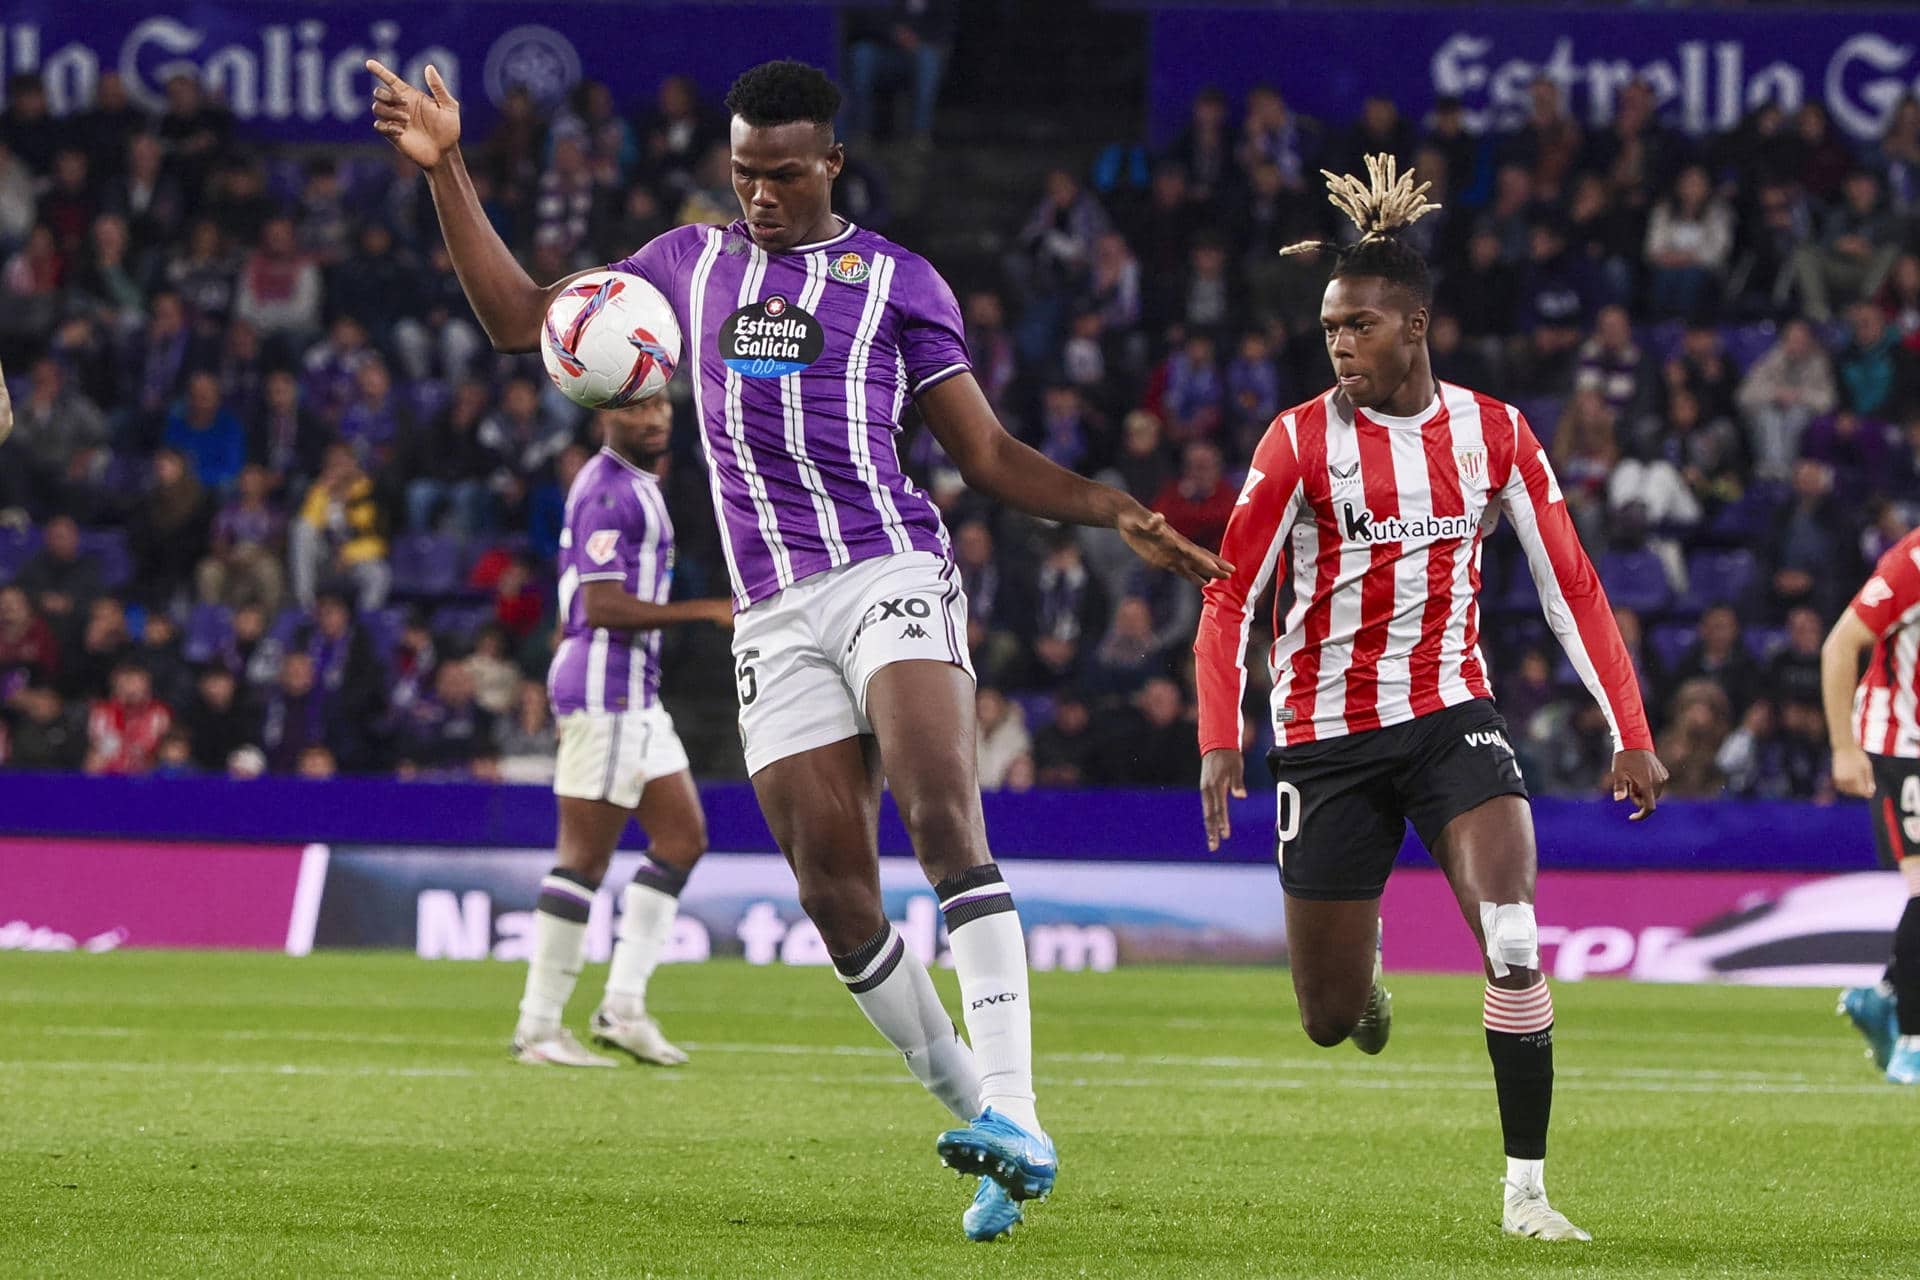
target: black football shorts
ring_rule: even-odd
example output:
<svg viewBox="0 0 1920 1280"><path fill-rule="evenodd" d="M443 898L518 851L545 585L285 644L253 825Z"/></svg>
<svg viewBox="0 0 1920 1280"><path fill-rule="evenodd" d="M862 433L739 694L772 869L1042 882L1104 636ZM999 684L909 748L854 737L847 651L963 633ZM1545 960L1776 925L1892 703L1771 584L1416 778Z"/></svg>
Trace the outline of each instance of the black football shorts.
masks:
<svg viewBox="0 0 1920 1280"><path fill-rule="evenodd" d="M1869 754L1876 792L1870 801L1877 854L1883 866L1893 868L1920 847L1920 760Z"/></svg>
<svg viewBox="0 0 1920 1280"><path fill-rule="evenodd" d="M1327 900L1367 900L1381 896L1410 822L1429 850L1452 818L1502 795L1528 796L1503 720L1491 701L1479 698L1395 725L1327 740L1275 748L1268 761L1277 786L1276 850L1283 889L1293 897Z"/></svg>

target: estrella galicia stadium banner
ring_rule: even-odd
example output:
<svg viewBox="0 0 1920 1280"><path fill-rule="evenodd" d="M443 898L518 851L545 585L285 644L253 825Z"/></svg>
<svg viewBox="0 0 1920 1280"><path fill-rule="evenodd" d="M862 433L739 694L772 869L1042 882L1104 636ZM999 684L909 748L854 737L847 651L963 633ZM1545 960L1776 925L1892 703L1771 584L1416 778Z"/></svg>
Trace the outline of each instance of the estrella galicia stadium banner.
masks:
<svg viewBox="0 0 1920 1280"><path fill-rule="evenodd" d="M1163 144L1184 129L1191 99L1203 86L1217 85L1236 101L1254 84L1274 84L1297 111L1340 123L1355 118L1367 94L1389 91L1405 115L1419 119L1439 96L1458 96L1476 127L1511 128L1526 119L1529 83L1543 73L1562 87L1576 120L1589 128L1610 121L1620 88L1636 78L1645 78L1660 100L1662 119L1690 133L1725 132L1757 107L1773 101L1790 111L1807 101L1823 102L1840 131L1859 144L1879 137L1899 100L1920 88L1920 6L1862 8L1832 4L1736 9L1647 9L1622 6L1507 5L1401 7L1250 4L1235 6L1108 3L1112 7L1154 7L1150 80L1151 130Z"/></svg>
<svg viewBox="0 0 1920 1280"><path fill-rule="evenodd" d="M417 85L428 62L437 67L459 100L469 137L484 136L509 88L519 83L550 106L584 77L607 83L621 109L650 104L661 80L672 74L690 75L713 102L740 71L766 58L794 57L832 68L837 62L837 22L833 9L819 2L726 3L649 0L624 4L448 0L435 4L333 0L320 4L287 0L11 0L0 8L0 77L29 70L44 76L56 115L87 105L101 71L118 70L136 104L158 111L168 79L182 70L197 75L228 104L247 134L287 141L372 141L367 57L377 58Z"/></svg>
<svg viewBox="0 0 1920 1280"><path fill-rule="evenodd" d="M249 948L304 955L315 948L405 948L431 959L524 961L538 882L551 863L551 851L307 845L258 846L30 838L0 840L0 949L99 952L125 947ZM1898 873L1548 871L1541 880L1538 904L1544 965L1560 981L1598 977L1830 986L1876 980L1906 895ZM1002 862L1020 905L1035 969L1100 970L1141 963L1284 963L1286 948L1280 887L1270 866L1019 859ZM778 855L717 853L703 860L685 893L665 960L685 963L730 956L755 964L825 965L826 949L799 909L790 872ZM1480 959L1441 874L1428 866L1397 870L1383 903L1389 967L1399 971L1476 972ZM936 900L910 858L882 858L884 904L910 945L929 963L946 963L946 937ZM631 876L636 855L621 854L591 910L586 956L599 963L612 954L617 894Z"/></svg>

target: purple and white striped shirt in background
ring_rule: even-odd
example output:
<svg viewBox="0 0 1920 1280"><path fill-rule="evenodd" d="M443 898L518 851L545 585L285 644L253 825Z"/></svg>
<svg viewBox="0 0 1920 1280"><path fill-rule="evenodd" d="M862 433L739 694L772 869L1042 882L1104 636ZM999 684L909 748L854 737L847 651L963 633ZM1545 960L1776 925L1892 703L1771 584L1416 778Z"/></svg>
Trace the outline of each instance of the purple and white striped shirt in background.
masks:
<svg viewBox="0 0 1920 1280"><path fill-rule="evenodd" d="M664 604L669 600L674 554L674 530L657 479L604 448L582 467L568 494L558 559L559 605L564 635L549 668L548 687L556 717L580 710L605 714L653 706L659 696L660 631L632 632L587 626L583 585L597 580L618 581L627 594L647 603Z"/></svg>
<svg viewBox="0 0 1920 1280"><path fill-rule="evenodd" d="M735 605L741 610L817 573L858 561L919 550L947 557L947 535L934 504L903 474L894 441L905 399L970 368L959 307L948 284L924 259L850 223L827 241L772 255L753 243L743 221L725 229L690 225L665 233L611 268L640 275L670 299L688 343L681 361L693 383Z"/></svg>

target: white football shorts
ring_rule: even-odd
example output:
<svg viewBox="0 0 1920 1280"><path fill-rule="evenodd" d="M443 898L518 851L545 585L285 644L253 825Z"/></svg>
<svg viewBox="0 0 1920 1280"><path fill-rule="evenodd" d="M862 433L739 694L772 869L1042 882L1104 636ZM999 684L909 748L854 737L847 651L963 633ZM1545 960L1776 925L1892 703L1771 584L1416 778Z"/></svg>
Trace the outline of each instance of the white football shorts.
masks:
<svg viewBox="0 0 1920 1280"><path fill-rule="evenodd" d="M628 809L637 808L646 785L656 779L689 770L688 758L668 712L658 704L620 712L575 711L560 717L557 727L558 748L553 790L557 796L603 801Z"/></svg>
<svg viewBox="0 0 1920 1280"><path fill-rule="evenodd" d="M867 684L882 667L903 660L930 660L954 664L973 677L967 642L967 605L957 569L941 557L915 550L856 562L802 580L736 615L733 646L745 761L749 776L786 757L873 731L865 711Z"/></svg>

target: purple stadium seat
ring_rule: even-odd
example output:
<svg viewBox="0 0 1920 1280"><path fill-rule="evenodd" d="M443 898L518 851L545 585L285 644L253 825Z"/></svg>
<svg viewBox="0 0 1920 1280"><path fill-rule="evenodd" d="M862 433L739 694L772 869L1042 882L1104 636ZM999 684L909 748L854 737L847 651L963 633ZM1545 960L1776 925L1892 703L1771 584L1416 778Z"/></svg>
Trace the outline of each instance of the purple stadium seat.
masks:
<svg viewBox="0 0 1920 1280"><path fill-rule="evenodd" d="M11 581L22 565L36 553L40 544L40 532L31 526L24 528L9 525L0 527L0 583Z"/></svg>
<svg viewBox="0 0 1920 1280"><path fill-rule="evenodd" d="M1738 326L1722 331L1723 342L1728 355L1743 372L1751 368L1777 341L1778 335L1776 328L1770 321L1754 324Z"/></svg>
<svg viewBox="0 0 1920 1280"><path fill-rule="evenodd" d="M1786 627L1770 626L1750 626L1743 629L1742 639L1755 660L1764 662L1786 646L1788 633Z"/></svg>
<svg viewBox="0 0 1920 1280"><path fill-rule="evenodd" d="M1701 535L1702 541L1729 547L1749 546L1761 540L1770 532L1775 515L1785 500L1784 494L1772 486L1756 485L1736 500L1723 507L1714 515Z"/></svg>
<svg viewBox="0 0 1920 1280"><path fill-rule="evenodd" d="M1559 397L1529 397L1514 402L1514 406L1523 414L1540 443L1550 448L1565 402Z"/></svg>
<svg viewBox="0 0 1920 1280"><path fill-rule="evenodd" d="M1684 657L1696 639L1695 627L1691 624L1674 623L1655 626L1648 633L1648 645L1656 659L1665 670L1671 671Z"/></svg>
<svg viewBox="0 0 1920 1280"><path fill-rule="evenodd" d="M1616 606L1631 608L1644 617L1665 612L1672 600L1672 592L1659 557L1652 552L1651 551L1609 552L1600 558L1598 570L1610 601Z"/></svg>
<svg viewBox="0 0 1920 1280"><path fill-rule="evenodd" d="M472 640L480 629L492 616L493 608L489 605L455 604L441 606L434 611L431 617L431 626L434 634L460 640Z"/></svg>
<svg viewBox="0 0 1920 1280"><path fill-rule="evenodd" d="M1017 694L1013 699L1022 709L1026 728L1031 732L1037 732L1051 724L1054 717L1054 706L1051 694Z"/></svg>
<svg viewBox="0 0 1920 1280"><path fill-rule="evenodd" d="M308 620L306 613L296 606L289 606L282 609L272 622L268 630L268 636L283 647L291 644L298 631Z"/></svg>
<svg viewBox="0 0 1920 1280"><path fill-rule="evenodd" d="M359 624L365 631L376 656L384 664L389 664L404 626L408 611L402 608L391 606L363 614L359 618Z"/></svg>
<svg viewBox="0 0 1920 1280"><path fill-rule="evenodd" d="M438 379L429 378L409 383L406 389L406 398L417 420L425 422L435 417L451 400L451 391L447 383Z"/></svg>
<svg viewBox="0 0 1920 1280"><path fill-rule="evenodd" d="M1695 551L1688 556L1688 589L1676 604L1677 611L1696 615L1715 604L1730 604L1738 608L1749 603L1759 581L1760 567L1751 551L1736 548L1731 550Z"/></svg>
<svg viewBox="0 0 1920 1280"><path fill-rule="evenodd" d="M231 633L231 615L223 606L212 604L200 604L193 607L184 631L183 654L190 663L207 662L220 650Z"/></svg>
<svg viewBox="0 0 1920 1280"><path fill-rule="evenodd" d="M391 556L394 594L410 596L433 596L450 594L458 590L461 584L462 553L458 540L433 533L417 533L404 536L394 543Z"/></svg>
<svg viewBox="0 0 1920 1280"><path fill-rule="evenodd" d="M102 585L109 591L117 590L128 582L132 575L132 558L125 531L117 529L81 530L80 539L81 551L94 557L99 569Z"/></svg>

